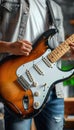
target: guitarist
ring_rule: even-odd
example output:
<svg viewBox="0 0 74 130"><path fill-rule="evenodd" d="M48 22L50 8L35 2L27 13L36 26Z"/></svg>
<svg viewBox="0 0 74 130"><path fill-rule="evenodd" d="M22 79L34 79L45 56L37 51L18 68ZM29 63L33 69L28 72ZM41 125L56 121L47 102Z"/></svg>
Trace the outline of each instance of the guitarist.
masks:
<svg viewBox="0 0 74 130"><path fill-rule="evenodd" d="M0 61L7 56L12 54L17 55L22 55L29 56L32 49L32 46L34 42L42 33L50 28L52 28L57 27L59 31L52 39L48 41L49 46L53 49L54 48L60 43L65 40L64 39L63 20L61 9L53 0L0 0ZM51 92L48 101L45 107L39 115L35 117L35 121L37 129L38 130L58 130L63 130L64 109L64 102L63 97L62 90L60 90L60 95L59 97L55 90L55 89L52 91ZM30 130L31 125L32 121L31 119L25 120L27 119L18 119L18 118L14 116L8 110L6 106L5 109L5 130ZM72 51L74 51L74 43L72 43L70 44Z"/></svg>

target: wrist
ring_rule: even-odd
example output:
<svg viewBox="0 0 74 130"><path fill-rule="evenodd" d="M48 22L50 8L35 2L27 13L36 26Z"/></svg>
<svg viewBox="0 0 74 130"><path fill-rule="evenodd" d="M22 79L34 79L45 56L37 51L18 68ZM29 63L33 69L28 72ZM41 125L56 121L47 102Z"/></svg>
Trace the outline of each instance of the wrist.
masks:
<svg viewBox="0 0 74 130"><path fill-rule="evenodd" d="M10 53L10 42L0 41L0 53Z"/></svg>

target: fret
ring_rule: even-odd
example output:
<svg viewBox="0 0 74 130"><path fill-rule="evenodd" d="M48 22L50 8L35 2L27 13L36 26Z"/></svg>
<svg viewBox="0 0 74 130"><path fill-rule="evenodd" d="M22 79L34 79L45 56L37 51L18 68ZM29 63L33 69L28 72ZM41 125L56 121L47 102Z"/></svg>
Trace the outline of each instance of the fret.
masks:
<svg viewBox="0 0 74 130"><path fill-rule="evenodd" d="M69 43L68 45L65 41L64 43L63 48L66 52L67 49L70 49Z"/></svg>
<svg viewBox="0 0 74 130"><path fill-rule="evenodd" d="M54 51L56 53L58 53L58 55L65 51L63 46L59 45Z"/></svg>
<svg viewBox="0 0 74 130"><path fill-rule="evenodd" d="M66 50L63 49L63 46L60 45L60 47L58 47L57 46L56 51L59 56L59 53L61 53Z"/></svg>
<svg viewBox="0 0 74 130"><path fill-rule="evenodd" d="M51 56L55 58L53 59L57 59L58 57L56 49L55 51L53 51ZM58 52L58 54L59 54L59 53Z"/></svg>
<svg viewBox="0 0 74 130"><path fill-rule="evenodd" d="M74 33L71 38L74 43Z"/></svg>
<svg viewBox="0 0 74 130"><path fill-rule="evenodd" d="M70 41L72 40L68 39L64 42L68 45L72 42Z"/></svg>
<svg viewBox="0 0 74 130"><path fill-rule="evenodd" d="M71 44L69 43L74 42L74 34L67 39L66 40L67 44Z"/></svg>
<svg viewBox="0 0 74 130"><path fill-rule="evenodd" d="M47 58L53 63L60 59L66 52L70 50L70 48L69 44L72 42L74 42L74 34L71 36L62 43L57 47L56 46L56 50L55 48L50 54L48 54Z"/></svg>

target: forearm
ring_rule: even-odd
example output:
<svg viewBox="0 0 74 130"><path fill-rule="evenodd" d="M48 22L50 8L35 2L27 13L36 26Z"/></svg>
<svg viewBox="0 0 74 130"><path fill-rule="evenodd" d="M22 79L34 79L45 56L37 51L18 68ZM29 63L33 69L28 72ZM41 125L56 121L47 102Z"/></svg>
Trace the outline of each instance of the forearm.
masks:
<svg viewBox="0 0 74 130"><path fill-rule="evenodd" d="M9 45L10 43L9 42L1 41L0 42L0 53L9 53Z"/></svg>

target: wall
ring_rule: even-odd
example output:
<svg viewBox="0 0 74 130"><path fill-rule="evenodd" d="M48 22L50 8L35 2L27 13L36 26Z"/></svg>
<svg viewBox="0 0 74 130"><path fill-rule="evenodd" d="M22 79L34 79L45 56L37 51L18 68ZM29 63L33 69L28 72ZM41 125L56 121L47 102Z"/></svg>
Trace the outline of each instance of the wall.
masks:
<svg viewBox="0 0 74 130"><path fill-rule="evenodd" d="M70 35L74 33L74 25L72 25L70 24L70 20L74 19L74 0L53 0L55 1L61 6L63 13L64 19L64 23L65 35Z"/></svg>

